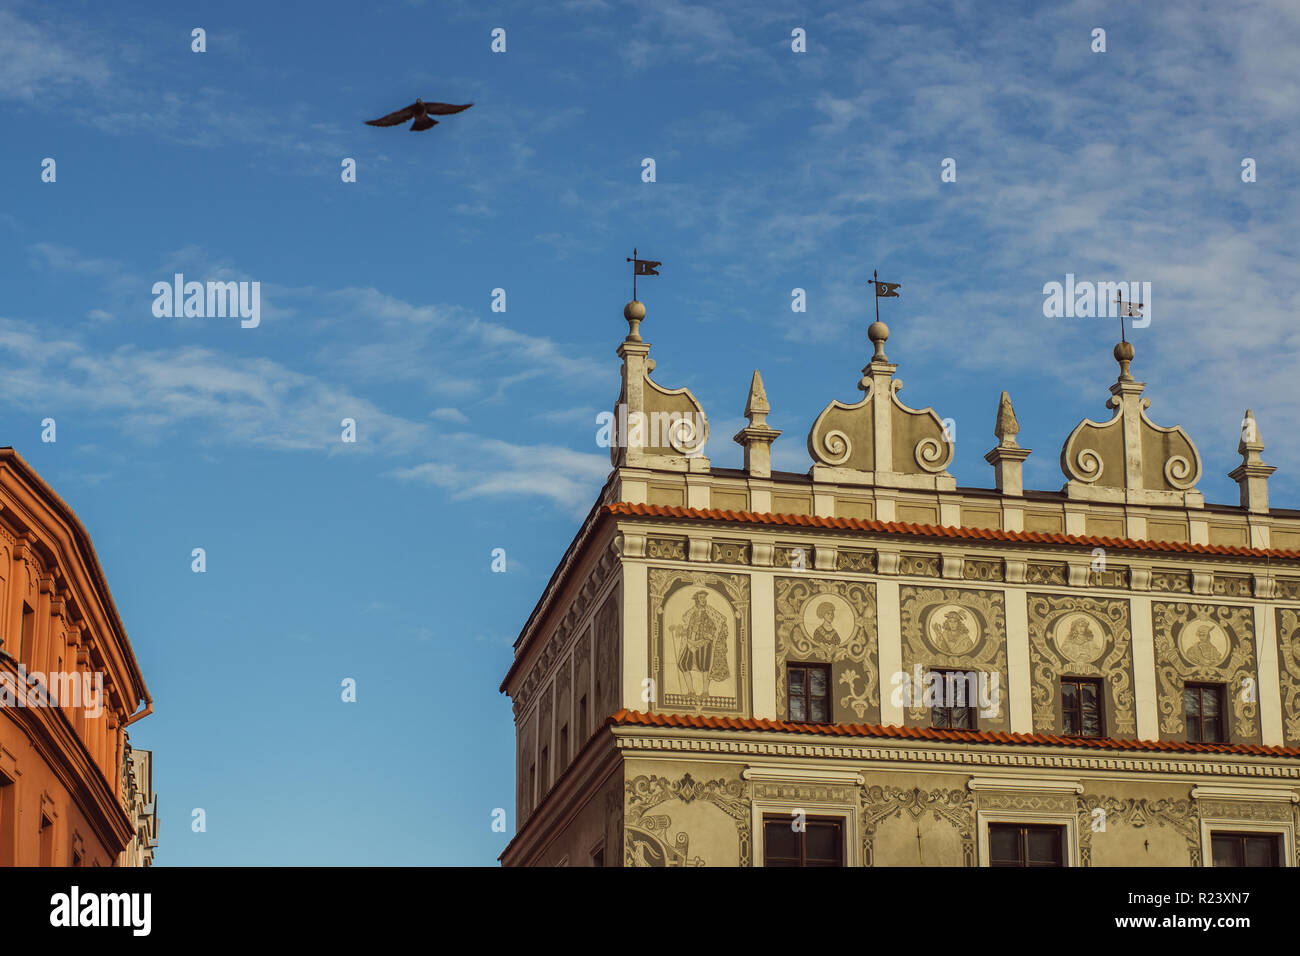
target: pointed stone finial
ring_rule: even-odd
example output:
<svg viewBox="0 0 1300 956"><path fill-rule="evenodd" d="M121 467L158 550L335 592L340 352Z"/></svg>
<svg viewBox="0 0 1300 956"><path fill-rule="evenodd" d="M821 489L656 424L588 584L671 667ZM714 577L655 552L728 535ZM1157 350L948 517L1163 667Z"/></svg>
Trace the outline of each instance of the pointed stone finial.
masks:
<svg viewBox="0 0 1300 956"><path fill-rule="evenodd" d="M755 370L752 377L751 386L744 414L749 421L750 426L766 425L766 416L771 410L766 395L760 372Z"/></svg>
<svg viewBox="0 0 1300 956"><path fill-rule="evenodd" d="M1000 443L985 455L985 460L995 467L996 488L1005 495L1023 496L1022 470L1024 461L1032 450L1019 447L1015 437L1020 431L1008 393L1004 390L1001 394L995 422L994 433Z"/></svg>
<svg viewBox="0 0 1300 956"><path fill-rule="evenodd" d="M999 439L999 447L1017 447L1016 436L1020 430L1008 392L1004 390L1001 394L1000 401L995 423L994 435Z"/></svg>
<svg viewBox="0 0 1300 956"><path fill-rule="evenodd" d="M1268 513L1267 479L1277 468L1264 464L1260 454L1264 447L1252 410L1247 409L1242 421L1241 436L1237 451L1243 458L1242 463L1228 475L1239 485L1241 507L1253 513Z"/></svg>
<svg viewBox="0 0 1300 956"><path fill-rule="evenodd" d="M770 477L771 472L770 455L770 446L781 433L767 425L766 416L771 411L759 370L754 370L749 394L744 413L749 422L748 426L740 430L732 439L744 447L744 468L752 477Z"/></svg>

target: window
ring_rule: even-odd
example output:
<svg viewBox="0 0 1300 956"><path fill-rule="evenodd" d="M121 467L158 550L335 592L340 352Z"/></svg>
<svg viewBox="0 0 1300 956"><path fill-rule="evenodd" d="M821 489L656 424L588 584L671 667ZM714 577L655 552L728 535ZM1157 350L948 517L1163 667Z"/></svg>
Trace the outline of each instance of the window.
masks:
<svg viewBox="0 0 1300 956"><path fill-rule="evenodd" d="M816 723L829 723L831 719L829 698L830 680L830 666L823 664L788 664L787 671L789 720Z"/></svg>
<svg viewBox="0 0 1300 956"><path fill-rule="evenodd" d="M602 843L594 847L590 853L591 865L594 867L604 867L604 844Z"/></svg>
<svg viewBox="0 0 1300 956"><path fill-rule="evenodd" d="M1281 838L1279 834L1256 833L1236 833L1214 832L1212 836L1212 859L1214 867L1276 867L1280 865L1281 853Z"/></svg>
<svg viewBox="0 0 1300 956"><path fill-rule="evenodd" d="M1184 715L1186 723L1186 737L1188 742L1226 742L1222 717L1222 685L1210 684L1195 684L1187 683L1184 688Z"/></svg>
<svg viewBox="0 0 1300 956"><path fill-rule="evenodd" d="M764 867L838 867L844 865L843 819L806 818L802 832L794 829L794 819L789 816L764 817Z"/></svg>
<svg viewBox="0 0 1300 956"><path fill-rule="evenodd" d="M39 839L39 865L43 867L53 866L54 822L43 812L40 816Z"/></svg>
<svg viewBox="0 0 1300 956"><path fill-rule="evenodd" d="M22 606L22 616L18 660L30 664L33 662L26 656L32 652L32 643L35 620L35 611L24 602Z"/></svg>
<svg viewBox="0 0 1300 956"><path fill-rule="evenodd" d="M566 724L561 727L559 734L559 762L558 766L563 767L567 766L568 760L568 726Z"/></svg>
<svg viewBox="0 0 1300 956"><path fill-rule="evenodd" d="M16 839L15 826L16 804L16 785L5 774L0 774L0 867L16 866Z"/></svg>
<svg viewBox="0 0 1300 956"><path fill-rule="evenodd" d="M998 823L989 825L989 859L991 867L1064 867L1065 828L1061 826Z"/></svg>
<svg viewBox="0 0 1300 956"><path fill-rule="evenodd" d="M942 701L931 707L931 726L935 728L976 730L977 726L976 718L978 697L976 672L937 670L930 672L940 676L935 685Z"/></svg>
<svg viewBox="0 0 1300 956"><path fill-rule="evenodd" d="M1103 699L1102 682L1097 679L1062 677L1061 682L1063 733L1068 736L1103 737Z"/></svg>
<svg viewBox="0 0 1300 956"><path fill-rule="evenodd" d="M586 742L587 736L587 696L583 695L580 699L578 708L577 739L580 745Z"/></svg>

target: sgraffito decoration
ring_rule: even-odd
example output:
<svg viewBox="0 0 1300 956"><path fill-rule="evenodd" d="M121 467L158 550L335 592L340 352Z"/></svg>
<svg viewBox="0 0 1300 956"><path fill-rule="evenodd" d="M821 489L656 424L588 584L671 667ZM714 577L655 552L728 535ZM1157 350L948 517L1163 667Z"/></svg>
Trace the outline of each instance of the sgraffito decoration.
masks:
<svg viewBox="0 0 1300 956"><path fill-rule="evenodd" d="M1161 736L1183 736L1187 730L1184 715L1184 688L1188 682L1203 682L1224 685L1226 713L1231 722L1227 738L1233 742L1259 743L1261 739L1258 698L1258 674L1256 665L1253 614L1251 608L1178 602L1156 602L1151 606L1156 655L1157 689Z"/></svg>
<svg viewBox="0 0 1300 956"><path fill-rule="evenodd" d="M778 578L775 583L777 678L777 712L780 719L789 719L786 666L790 662L827 663L831 665L831 687L845 692L833 701L832 719L838 722L849 721L875 723L879 721L880 701L877 655L875 583L837 581L809 578Z"/></svg>
<svg viewBox="0 0 1300 956"><path fill-rule="evenodd" d="M744 575L688 570L650 568L649 575L651 646L650 672L658 692L657 700L647 703L672 712L749 714L749 670L750 622L749 579Z"/></svg>
<svg viewBox="0 0 1300 956"><path fill-rule="evenodd" d="M702 866L710 864L702 856L689 854L690 836L685 830L672 835L672 816L662 811L650 812L673 802L688 806L698 801L713 805L732 821L737 832L739 866L752 866L752 846L750 802L747 786L743 781L720 778L698 783L690 773L675 781L655 775L639 775L625 782L624 860L626 866Z"/></svg>
<svg viewBox="0 0 1300 956"><path fill-rule="evenodd" d="M1107 736L1135 736L1136 719L1128 601L1033 593L1028 596L1028 614L1034 731L1041 733L1062 733L1058 695L1061 675L1101 678L1107 690L1104 725Z"/></svg>

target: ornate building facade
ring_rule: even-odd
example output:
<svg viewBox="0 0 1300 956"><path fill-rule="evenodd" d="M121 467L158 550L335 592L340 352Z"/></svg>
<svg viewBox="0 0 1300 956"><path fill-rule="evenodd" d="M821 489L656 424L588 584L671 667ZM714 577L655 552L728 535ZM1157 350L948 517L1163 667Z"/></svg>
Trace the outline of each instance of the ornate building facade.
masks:
<svg viewBox="0 0 1300 956"><path fill-rule="evenodd" d="M1196 486L1204 471L1200 452L1182 428L1154 424L1126 342L1114 348L1120 371L1107 399L1108 420L1079 422L1062 442L1060 491L1024 490L1018 422L1005 392L994 416L993 488L960 488L946 470L954 455L949 423L931 408L909 408L884 348L890 330L878 320L868 330L875 352L863 371L856 403L830 402L808 430L808 473L772 472L768 401L755 371L745 412L743 469L712 468L704 452L709 422L692 393L658 385L640 329L644 305L627 307L621 388L610 431L613 471L518 638L501 690L512 698L516 722L517 832L501 857L505 865L1069 865L1300 865L1300 511L1270 508L1259 431L1251 411L1242 420L1237 505L1207 504Z"/></svg>
<svg viewBox="0 0 1300 956"><path fill-rule="evenodd" d="M137 835L137 817L130 801L127 726L152 712L151 699L87 532L70 508L12 448L0 448L0 866L114 866Z"/></svg>

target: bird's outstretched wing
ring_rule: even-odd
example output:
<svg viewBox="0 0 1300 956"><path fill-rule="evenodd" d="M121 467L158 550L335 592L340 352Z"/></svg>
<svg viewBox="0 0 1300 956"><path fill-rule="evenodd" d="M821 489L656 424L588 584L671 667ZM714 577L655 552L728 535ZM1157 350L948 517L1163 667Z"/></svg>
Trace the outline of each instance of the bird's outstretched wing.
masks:
<svg viewBox="0 0 1300 956"><path fill-rule="evenodd" d="M416 104L411 105L375 120L366 121L366 125L385 127L399 125L411 119L417 114L418 110Z"/></svg>
<svg viewBox="0 0 1300 956"><path fill-rule="evenodd" d="M419 131L431 128L432 126L437 125L438 121L426 116L418 119L414 122L410 128L411 131Z"/></svg>
<svg viewBox="0 0 1300 956"><path fill-rule="evenodd" d="M427 102L423 104L428 114L441 115L447 115L457 113L470 108L473 104L458 105L435 102Z"/></svg>

